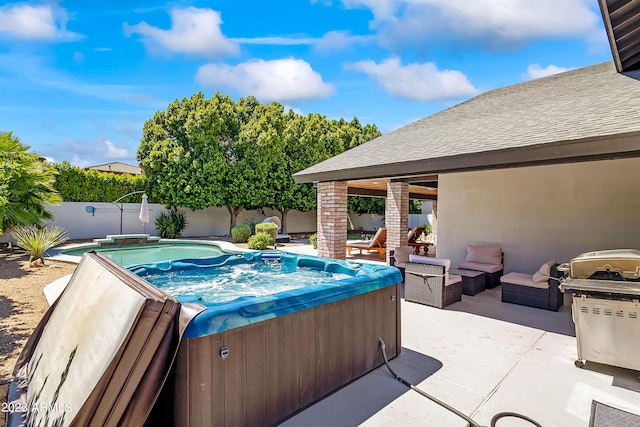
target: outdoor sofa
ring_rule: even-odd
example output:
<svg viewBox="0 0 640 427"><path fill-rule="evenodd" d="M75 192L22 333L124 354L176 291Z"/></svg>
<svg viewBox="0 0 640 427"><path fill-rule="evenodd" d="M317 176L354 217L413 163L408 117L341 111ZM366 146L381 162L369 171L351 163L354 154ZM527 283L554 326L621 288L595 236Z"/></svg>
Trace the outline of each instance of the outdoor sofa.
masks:
<svg viewBox="0 0 640 427"><path fill-rule="evenodd" d="M550 261L545 263L532 275L524 273L511 272L501 277L502 289L502 302L512 303L555 311L558 311L559 307L563 305L563 295L559 288L561 274L557 269L558 264L554 261Z"/></svg>

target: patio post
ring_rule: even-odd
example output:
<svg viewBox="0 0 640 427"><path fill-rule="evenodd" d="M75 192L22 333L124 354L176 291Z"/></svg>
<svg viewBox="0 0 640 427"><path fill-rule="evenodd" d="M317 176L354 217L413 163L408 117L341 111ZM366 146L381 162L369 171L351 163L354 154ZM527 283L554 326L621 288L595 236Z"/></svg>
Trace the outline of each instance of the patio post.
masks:
<svg viewBox="0 0 640 427"><path fill-rule="evenodd" d="M346 259L347 221L347 195L348 187L346 182L320 182L317 186L317 195L318 199L317 210L318 256L341 259Z"/></svg>
<svg viewBox="0 0 640 427"><path fill-rule="evenodd" d="M387 195L385 209L385 223L387 230L387 238L386 245L387 249L386 256L387 264L390 261L389 256L391 250L398 247L407 245L408 220L409 206L409 184L405 182L389 182L387 185Z"/></svg>

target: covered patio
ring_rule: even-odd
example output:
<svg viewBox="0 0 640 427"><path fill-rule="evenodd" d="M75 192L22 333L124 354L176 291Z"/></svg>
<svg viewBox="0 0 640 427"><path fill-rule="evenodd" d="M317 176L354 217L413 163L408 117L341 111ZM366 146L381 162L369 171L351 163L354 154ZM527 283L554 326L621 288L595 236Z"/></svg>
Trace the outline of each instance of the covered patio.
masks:
<svg viewBox="0 0 640 427"><path fill-rule="evenodd" d="M437 256L451 259L453 267L465 260L467 244L496 244L503 248L505 271L533 272L548 260L567 261L581 253L596 250L638 247L640 233L636 218L640 203L640 122L634 119L640 112L640 71L617 72L612 61L487 92L470 100L391 132L294 175L296 182L316 182L318 191L318 253L322 256L344 258L347 236L347 195L352 194L384 195L386 200L387 251L406 244L409 198L438 198L438 235Z"/></svg>

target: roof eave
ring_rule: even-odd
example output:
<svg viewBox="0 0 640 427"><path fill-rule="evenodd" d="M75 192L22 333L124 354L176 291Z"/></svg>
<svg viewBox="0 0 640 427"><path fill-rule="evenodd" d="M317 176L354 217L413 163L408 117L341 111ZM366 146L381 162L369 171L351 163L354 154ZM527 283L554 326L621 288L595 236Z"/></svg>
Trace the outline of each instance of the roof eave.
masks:
<svg viewBox="0 0 640 427"><path fill-rule="evenodd" d="M337 181L406 176L429 173L444 173L556 164L634 157L640 157L640 132L630 132L616 135L599 136L573 140L549 143L491 151L471 153L461 155L418 160L409 162L374 165L356 168L306 173L302 171L292 175L296 183Z"/></svg>

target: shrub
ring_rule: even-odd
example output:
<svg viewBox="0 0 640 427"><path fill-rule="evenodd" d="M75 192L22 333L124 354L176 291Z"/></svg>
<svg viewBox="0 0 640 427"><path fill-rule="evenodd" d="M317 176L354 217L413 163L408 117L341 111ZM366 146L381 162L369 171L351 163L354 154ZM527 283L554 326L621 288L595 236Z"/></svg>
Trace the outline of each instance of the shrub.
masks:
<svg viewBox="0 0 640 427"><path fill-rule="evenodd" d="M261 250L265 250L270 244L271 246L272 236L265 232L260 231L255 234L248 239L248 248L252 249Z"/></svg>
<svg viewBox="0 0 640 427"><path fill-rule="evenodd" d="M277 235L278 227L277 225L271 222L266 222L268 223L260 223L255 225L256 234L262 232L266 233L270 235L272 239L270 243L268 244L272 245L275 244Z"/></svg>
<svg viewBox="0 0 640 427"><path fill-rule="evenodd" d="M255 226L260 223L260 220L254 217L247 217L243 219L243 224L249 226L250 230L250 235L255 234L256 230L255 231Z"/></svg>
<svg viewBox="0 0 640 427"><path fill-rule="evenodd" d="M155 226L159 233L161 238L168 238L173 239L180 238L184 230L188 224L184 212L177 210L177 208L171 208L168 213L166 212L161 213L155 220Z"/></svg>
<svg viewBox="0 0 640 427"><path fill-rule="evenodd" d="M232 239L234 243L245 243L251 234L250 226L246 225L237 225L231 229Z"/></svg>
<svg viewBox="0 0 640 427"><path fill-rule="evenodd" d="M40 228L34 225L28 225L26 226L16 226L10 229L9 233L16 241L17 245L29 253L30 257L30 263L33 267L38 260L43 267L45 264L43 256L48 249L61 244L68 240L68 236L66 230L58 226L48 226Z"/></svg>
<svg viewBox="0 0 640 427"><path fill-rule="evenodd" d="M425 235L431 234L433 230L432 231L432 226L429 224L425 224L424 226L425 228L425 232L424 230Z"/></svg>
<svg viewBox="0 0 640 427"><path fill-rule="evenodd" d="M315 250L316 248L317 250L317 242L318 236L316 232L309 237L309 244L311 244Z"/></svg>

